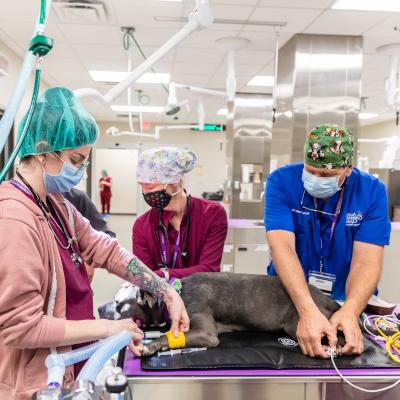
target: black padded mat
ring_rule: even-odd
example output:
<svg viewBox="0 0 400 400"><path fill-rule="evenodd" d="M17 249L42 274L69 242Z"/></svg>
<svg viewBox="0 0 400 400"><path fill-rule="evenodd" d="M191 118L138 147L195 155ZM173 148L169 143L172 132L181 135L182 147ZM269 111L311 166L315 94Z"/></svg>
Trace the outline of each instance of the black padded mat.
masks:
<svg viewBox="0 0 400 400"><path fill-rule="evenodd" d="M220 345L216 348L211 348L201 352L171 356L154 356L141 358L141 369L147 370L231 369L332 369L331 361L308 357L303 355L298 345L294 347L295 342L282 334L251 332L233 332L219 335ZM385 350L368 339L364 338L365 349L363 354L358 356L343 356L336 359L338 368L350 369L355 368L400 368L399 364L393 362L385 355Z"/></svg>

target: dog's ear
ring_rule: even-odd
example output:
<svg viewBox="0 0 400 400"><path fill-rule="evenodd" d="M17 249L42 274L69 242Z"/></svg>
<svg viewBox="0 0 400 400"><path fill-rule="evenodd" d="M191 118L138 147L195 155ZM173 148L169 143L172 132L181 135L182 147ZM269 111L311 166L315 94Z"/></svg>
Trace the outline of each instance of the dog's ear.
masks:
<svg viewBox="0 0 400 400"><path fill-rule="evenodd" d="M147 292L141 292L144 305L146 302L150 308L151 309L157 301L152 295Z"/></svg>

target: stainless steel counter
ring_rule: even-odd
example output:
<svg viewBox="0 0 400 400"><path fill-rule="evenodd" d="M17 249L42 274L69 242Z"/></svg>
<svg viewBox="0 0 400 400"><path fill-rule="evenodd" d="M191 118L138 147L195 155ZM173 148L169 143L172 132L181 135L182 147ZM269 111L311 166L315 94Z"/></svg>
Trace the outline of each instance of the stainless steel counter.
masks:
<svg viewBox="0 0 400 400"><path fill-rule="evenodd" d="M353 389L349 385L342 383L338 377L326 376L321 375L308 377L301 376L297 377L252 377L248 376L240 377L180 377L176 376L166 377L132 377L128 379L133 391L133 397L138 399L155 400L176 399L205 400L267 400L271 399L286 400L339 400L346 399L363 400L367 399L396 400L400 399L400 385L386 392L372 395ZM391 384L394 378L385 376L361 377L353 376L351 381L369 389L376 389ZM395 378L400 379L400 368L399 375Z"/></svg>

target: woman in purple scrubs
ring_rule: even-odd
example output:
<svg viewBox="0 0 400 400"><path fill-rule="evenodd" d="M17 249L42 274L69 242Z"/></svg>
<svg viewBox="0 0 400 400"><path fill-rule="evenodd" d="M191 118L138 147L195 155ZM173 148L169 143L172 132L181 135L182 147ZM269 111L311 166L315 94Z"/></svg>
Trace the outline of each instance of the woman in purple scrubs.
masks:
<svg viewBox="0 0 400 400"><path fill-rule="evenodd" d="M216 202L195 197L190 195L185 188L184 175L193 170L197 163L197 157L193 152L173 147L161 147L143 151L139 156L137 172L137 179L141 187L144 199L151 209L142 215L138 217L133 227L133 252L145 264L161 277L165 277L167 281L171 278L181 278L197 272L220 272L220 264L227 232L227 217L223 206Z"/></svg>

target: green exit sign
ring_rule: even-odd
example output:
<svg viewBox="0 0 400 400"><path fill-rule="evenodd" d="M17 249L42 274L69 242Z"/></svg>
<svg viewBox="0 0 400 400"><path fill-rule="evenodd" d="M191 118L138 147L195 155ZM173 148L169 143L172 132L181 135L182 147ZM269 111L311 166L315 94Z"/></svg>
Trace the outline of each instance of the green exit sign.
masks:
<svg viewBox="0 0 400 400"><path fill-rule="evenodd" d="M218 132L225 131L225 125L206 124L205 124L204 127L204 129L202 130L201 131L208 131ZM198 131L200 131L199 129L200 128L191 128L191 130Z"/></svg>

